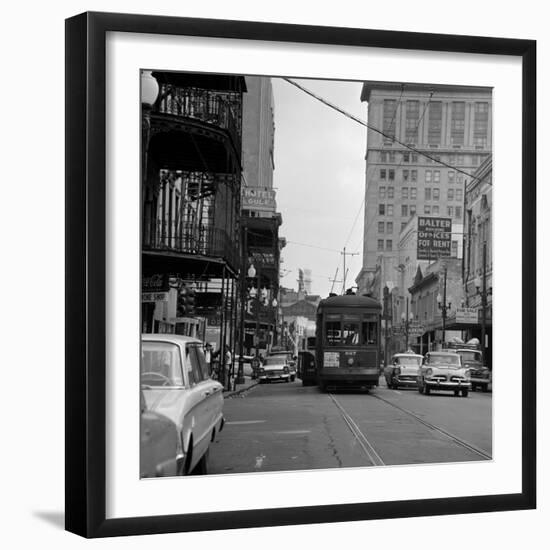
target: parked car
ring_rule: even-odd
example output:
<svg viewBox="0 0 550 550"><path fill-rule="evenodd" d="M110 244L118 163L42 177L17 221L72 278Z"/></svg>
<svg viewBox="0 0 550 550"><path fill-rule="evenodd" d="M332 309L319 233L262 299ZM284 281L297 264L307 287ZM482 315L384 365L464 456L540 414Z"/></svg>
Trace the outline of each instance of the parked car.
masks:
<svg viewBox="0 0 550 550"><path fill-rule="evenodd" d="M141 352L141 386L147 410L165 416L175 424L177 433L176 458L176 471L178 475L187 474L193 472L206 474L208 469L208 457L211 443L224 426L223 405L223 386L212 378L204 356L203 344L199 339L173 334L143 334ZM142 445L141 453L147 451Z"/></svg>
<svg viewBox="0 0 550 550"><path fill-rule="evenodd" d="M464 366L460 355L453 352L446 352L434 351L426 353L421 367L418 379L418 386L419 392L429 395L431 391L440 390L453 391L456 397L460 394L464 397L467 397L471 386L469 371Z"/></svg>
<svg viewBox="0 0 550 550"><path fill-rule="evenodd" d="M289 368L290 374L290 380L294 381L297 375L297 371L296 358L293 357L291 352L285 351L279 351L275 352L270 352L266 360L270 358L278 358L285 361Z"/></svg>
<svg viewBox="0 0 550 550"><path fill-rule="evenodd" d="M384 375L387 387L393 389L397 389L400 387L417 387L417 381L419 373L419 369L422 363L423 356L416 354L412 352L398 353L393 355L391 362L388 366L384 368Z"/></svg>
<svg viewBox="0 0 550 550"><path fill-rule="evenodd" d="M263 365L258 369L258 378L260 383L270 382L274 380L281 380L289 383L291 379L290 367L285 358L277 355L278 356L268 356L265 360Z"/></svg>
<svg viewBox="0 0 550 550"><path fill-rule="evenodd" d="M478 350L466 349L459 348L454 351L461 356L463 365L468 368L471 380L471 388L474 392L478 386L483 392L487 392L489 389L489 385L491 382L491 374L489 368L483 364L482 356L482 352Z"/></svg>
<svg viewBox="0 0 550 550"><path fill-rule="evenodd" d="M177 475L177 442L178 436L176 424L167 417L147 408L143 391L141 391L140 446L140 478L171 476Z"/></svg>

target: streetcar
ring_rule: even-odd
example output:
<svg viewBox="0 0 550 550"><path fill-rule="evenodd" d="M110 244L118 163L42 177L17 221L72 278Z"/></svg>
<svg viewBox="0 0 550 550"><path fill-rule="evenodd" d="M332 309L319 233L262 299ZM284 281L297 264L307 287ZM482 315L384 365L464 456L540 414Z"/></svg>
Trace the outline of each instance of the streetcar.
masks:
<svg viewBox="0 0 550 550"><path fill-rule="evenodd" d="M331 388L342 387L367 390L379 384L379 367L381 359L380 332L382 305L371 297L350 294L339 296L332 296L321 301L317 309L316 328L316 364L318 385L322 392Z"/></svg>

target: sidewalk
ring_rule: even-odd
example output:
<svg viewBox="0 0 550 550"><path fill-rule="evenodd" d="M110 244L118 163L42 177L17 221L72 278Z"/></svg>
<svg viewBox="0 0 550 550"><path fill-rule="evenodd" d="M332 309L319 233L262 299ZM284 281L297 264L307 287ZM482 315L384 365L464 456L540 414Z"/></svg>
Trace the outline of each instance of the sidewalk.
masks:
<svg viewBox="0 0 550 550"><path fill-rule="evenodd" d="M245 376L245 384L237 384L235 390L228 390L224 389L223 396L224 394L224 398L228 398L236 396L244 392L257 385L260 382L256 379L254 380L249 376Z"/></svg>

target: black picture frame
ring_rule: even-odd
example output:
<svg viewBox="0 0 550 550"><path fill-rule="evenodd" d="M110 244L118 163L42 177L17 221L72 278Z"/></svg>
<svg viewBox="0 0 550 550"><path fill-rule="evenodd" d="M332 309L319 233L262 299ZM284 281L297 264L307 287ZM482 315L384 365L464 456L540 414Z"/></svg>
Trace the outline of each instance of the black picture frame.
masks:
<svg viewBox="0 0 550 550"><path fill-rule="evenodd" d="M528 509L536 508L536 385L536 300L533 295L536 279L536 41L526 40L281 24L89 12L66 19L66 426L66 529L84 537L100 537L332 522ZM523 243L521 256L522 266L522 489L520 493L451 498L251 510L113 519L106 519L106 412L106 203L105 102L106 80L106 34L110 31L304 43L516 56L522 60L522 219Z"/></svg>

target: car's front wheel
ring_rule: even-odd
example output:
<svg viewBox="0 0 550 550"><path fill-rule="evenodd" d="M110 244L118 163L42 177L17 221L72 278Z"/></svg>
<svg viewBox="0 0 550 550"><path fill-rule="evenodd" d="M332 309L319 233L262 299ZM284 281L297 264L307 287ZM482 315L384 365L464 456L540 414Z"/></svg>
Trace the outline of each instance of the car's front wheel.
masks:
<svg viewBox="0 0 550 550"><path fill-rule="evenodd" d="M199 461L195 467L193 471L194 476L195 475L204 475L208 474L209 456L209 448L208 448Z"/></svg>
<svg viewBox="0 0 550 550"><path fill-rule="evenodd" d="M468 397L469 391L468 393L468 389L465 389L461 390L461 393L462 397Z"/></svg>
<svg viewBox="0 0 550 550"><path fill-rule="evenodd" d="M424 392L426 395L430 395L430 387L429 389L428 385L424 384Z"/></svg>

